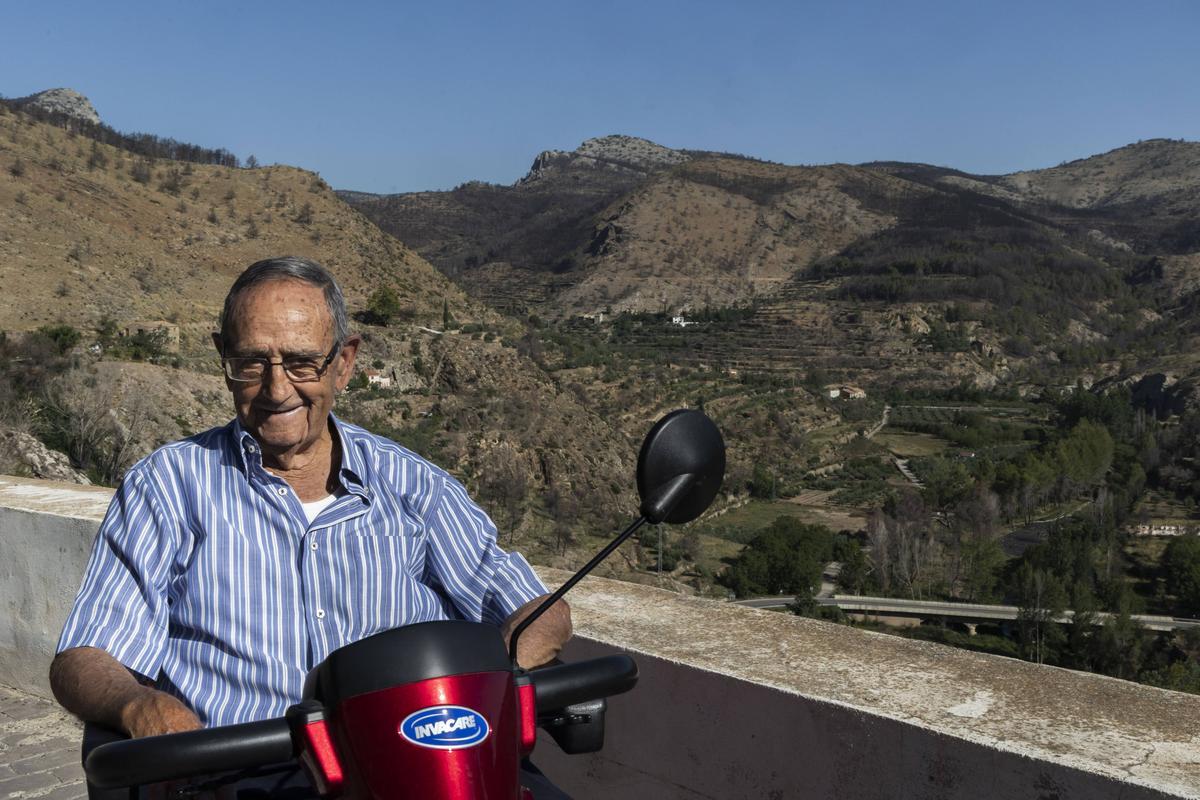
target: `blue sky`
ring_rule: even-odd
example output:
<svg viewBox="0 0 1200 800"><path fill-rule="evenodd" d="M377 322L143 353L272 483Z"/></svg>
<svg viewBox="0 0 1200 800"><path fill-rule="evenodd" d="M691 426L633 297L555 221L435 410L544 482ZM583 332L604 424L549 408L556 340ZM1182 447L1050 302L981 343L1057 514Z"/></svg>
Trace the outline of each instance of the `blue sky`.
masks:
<svg viewBox="0 0 1200 800"><path fill-rule="evenodd" d="M10 98L61 85L88 94L106 122L122 131L146 131L318 171L336 187L385 192L448 188L469 179L513 182L543 148L571 149L587 138L616 132L642 136L669 146L732 151L791 164L893 160L924 161L987 174L1043 167L1153 137L1200 139L1200 2L898 2L567 2L308 3L44 2L5 3L0 92Z"/></svg>

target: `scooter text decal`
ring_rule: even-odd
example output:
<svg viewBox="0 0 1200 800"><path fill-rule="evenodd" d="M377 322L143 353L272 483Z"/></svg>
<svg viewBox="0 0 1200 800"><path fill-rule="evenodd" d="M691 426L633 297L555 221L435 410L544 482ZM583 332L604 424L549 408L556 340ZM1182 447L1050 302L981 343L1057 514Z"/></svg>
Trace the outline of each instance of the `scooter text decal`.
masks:
<svg viewBox="0 0 1200 800"><path fill-rule="evenodd" d="M399 733L411 743L425 747L451 750L479 745L489 734L489 726L483 715L471 709L460 706L444 705L425 708L408 715L399 725Z"/></svg>

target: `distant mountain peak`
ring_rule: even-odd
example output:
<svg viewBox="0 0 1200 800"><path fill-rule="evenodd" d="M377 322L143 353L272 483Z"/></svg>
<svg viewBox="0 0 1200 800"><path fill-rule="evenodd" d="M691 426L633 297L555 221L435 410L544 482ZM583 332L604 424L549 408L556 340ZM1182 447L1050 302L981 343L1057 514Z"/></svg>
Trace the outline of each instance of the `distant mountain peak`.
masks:
<svg viewBox="0 0 1200 800"><path fill-rule="evenodd" d="M671 149L644 138L615 134L588 139L573 151L551 150L544 151L536 157L529 171L518 183L530 183L545 177L553 171L566 167L598 168L638 173L650 172L690 160L691 156L681 151Z"/></svg>
<svg viewBox="0 0 1200 800"><path fill-rule="evenodd" d="M677 164L691 159L685 153L665 147L647 139L625 135L610 135L585 140L575 152L580 155L651 169Z"/></svg>
<svg viewBox="0 0 1200 800"><path fill-rule="evenodd" d="M93 124L101 124L100 116L88 98L82 94L70 88L54 88L37 93L24 98L20 98L19 104L25 106L33 106L49 112L63 114Z"/></svg>

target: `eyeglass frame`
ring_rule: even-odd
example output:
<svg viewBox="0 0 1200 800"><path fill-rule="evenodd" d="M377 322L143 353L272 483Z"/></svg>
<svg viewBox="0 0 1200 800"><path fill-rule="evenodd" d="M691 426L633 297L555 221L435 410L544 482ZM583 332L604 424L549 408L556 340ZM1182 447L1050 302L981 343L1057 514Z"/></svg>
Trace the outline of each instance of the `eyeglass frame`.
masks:
<svg viewBox="0 0 1200 800"><path fill-rule="evenodd" d="M274 361L264 357L248 356L236 356L230 357L222 353L221 360L223 371L227 379L243 385L260 384L272 367L277 365L282 367L285 375L291 383L311 383L321 380L324 376L332 362L340 352L346 342L340 341L335 341L330 351L325 357L312 378L297 379L293 377L286 366L287 358ZM228 365L231 360L256 361L263 363L265 368L262 376L253 379L237 378L230 374Z"/></svg>

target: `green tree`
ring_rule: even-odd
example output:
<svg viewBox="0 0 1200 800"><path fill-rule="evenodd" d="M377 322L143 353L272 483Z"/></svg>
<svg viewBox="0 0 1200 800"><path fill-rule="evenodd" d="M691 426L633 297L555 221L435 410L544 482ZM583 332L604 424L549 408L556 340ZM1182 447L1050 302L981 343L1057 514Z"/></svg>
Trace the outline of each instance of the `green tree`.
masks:
<svg viewBox="0 0 1200 800"><path fill-rule="evenodd" d="M80 342L81 333L73 327L63 324L43 326L37 332L52 341L60 354L65 354Z"/></svg>
<svg viewBox="0 0 1200 800"><path fill-rule="evenodd" d="M926 503L933 508L942 508L954 504L969 492L973 483L969 471L961 462L943 458L933 458L929 472L923 476L925 487L923 492Z"/></svg>
<svg viewBox="0 0 1200 800"><path fill-rule="evenodd" d="M1040 664L1048 659L1062 640L1062 630L1056 622L1066 607L1066 597L1059 578L1048 570L1036 568L1027 562L1022 564L1017 574L1018 612L1017 621L1022 648L1026 658Z"/></svg>
<svg viewBox="0 0 1200 800"><path fill-rule="evenodd" d="M1114 449L1113 439L1106 428L1101 424L1085 420L1077 424L1066 438L1059 442L1055 450L1055 455L1062 474L1075 484L1082 486L1091 486L1100 483L1112 464Z"/></svg>
<svg viewBox="0 0 1200 800"><path fill-rule="evenodd" d="M106 315L101 318L97 332L97 340L102 347L106 349L112 346L116 340L118 332L118 323L112 318Z"/></svg>
<svg viewBox="0 0 1200 800"><path fill-rule="evenodd" d="M1190 616L1200 616L1200 535L1185 535L1172 540L1164 552L1161 562L1166 576L1167 590L1177 598L1179 609Z"/></svg>
<svg viewBox="0 0 1200 800"><path fill-rule="evenodd" d="M401 313L402 308L399 296L391 286L382 286L374 291L368 298L367 309L368 321L378 325L387 326L391 320Z"/></svg>
<svg viewBox="0 0 1200 800"><path fill-rule="evenodd" d="M1094 669L1110 676L1131 680L1137 677L1141 667L1145 642L1145 631L1141 624L1133 618L1135 599L1127 585L1122 583L1116 604L1116 612L1099 630L1096 636L1094 649L1095 655Z"/></svg>
<svg viewBox="0 0 1200 800"><path fill-rule="evenodd" d="M991 537L973 537L963 543L964 567L962 578L965 597L970 602L987 602L995 599L995 589L1006 557L998 539Z"/></svg>
<svg viewBox="0 0 1200 800"><path fill-rule="evenodd" d="M841 549L841 566L837 578L837 585L839 589L851 594L860 595L864 593L870 579L870 563L864 550L857 541L849 540Z"/></svg>
<svg viewBox="0 0 1200 800"><path fill-rule="evenodd" d="M770 468L760 461L755 463L752 476L748 488L750 495L754 497L773 500L777 497L777 480L774 469Z"/></svg>
<svg viewBox="0 0 1200 800"><path fill-rule="evenodd" d="M781 516L754 537L738 557L733 560L723 579L724 584L741 597L763 594L792 594L812 597L819 587L824 564L831 560L833 551L833 536L829 530L821 526L802 523L792 517Z"/></svg>
<svg viewBox="0 0 1200 800"><path fill-rule="evenodd" d="M1097 641L1096 633L1098 628L1097 601L1088 581L1077 580L1072 591L1071 606L1073 613L1072 623L1067 633L1066 665L1077 669L1093 671L1096 657Z"/></svg>

